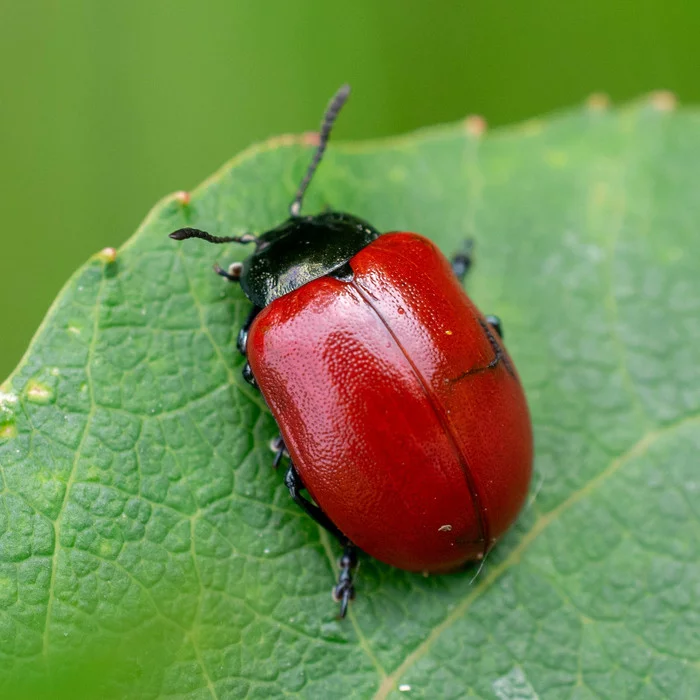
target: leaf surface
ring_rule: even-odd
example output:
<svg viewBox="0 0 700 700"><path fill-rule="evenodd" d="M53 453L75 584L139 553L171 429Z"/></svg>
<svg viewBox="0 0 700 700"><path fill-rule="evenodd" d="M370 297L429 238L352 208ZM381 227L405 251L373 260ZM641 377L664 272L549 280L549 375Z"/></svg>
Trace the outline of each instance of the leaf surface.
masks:
<svg viewBox="0 0 700 700"><path fill-rule="evenodd" d="M363 558L350 619L339 623L330 595L339 549L289 499L268 447L276 428L260 397L242 381L234 337L249 308L240 291L210 272L215 258L224 266L241 252L196 241L178 245L165 234L192 225L220 235L264 230L280 223L309 157L303 138L281 138L243 153L193 193L189 205L172 196L159 204L114 260L100 254L78 271L55 302L23 361L0 392L0 661L8 683L102 654L90 682L106 696L202 698L336 697L515 698L692 698L700 696L700 284L698 280L700 201L700 118L695 111L669 111L657 100L610 111L582 109L478 137L474 120L382 142L331 146L305 204L310 213L328 205L363 216L381 230L415 230L432 238L449 254L474 237L477 257L468 290L483 311L500 315L531 404L536 440L536 471L531 502L480 573L423 578Z"/></svg>

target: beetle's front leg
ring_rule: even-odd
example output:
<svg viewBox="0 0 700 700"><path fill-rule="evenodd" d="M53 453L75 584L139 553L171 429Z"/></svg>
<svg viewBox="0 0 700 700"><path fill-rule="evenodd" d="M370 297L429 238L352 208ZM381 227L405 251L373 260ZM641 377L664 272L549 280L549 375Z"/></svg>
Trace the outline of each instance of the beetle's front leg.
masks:
<svg viewBox="0 0 700 700"><path fill-rule="evenodd" d="M227 271L220 267L218 263L213 264L214 272L231 282L239 282L242 269L242 262L235 262L230 264Z"/></svg>
<svg viewBox="0 0 700 700"><path fill-rule="evenodd" d="M237 347L240 353L247 358L247 343L249 330L255 318L261 309L257 306L253 306L246 320L238 333L237 342ZM241 262L233 262L227 270L222 269L218 264L214 264L214 271L219 275L231 282L239 282L243 266ZM250 365L247 361L243 368L242 373L244 378L248 383L257 388L257 383L253 375Z"/></svg>

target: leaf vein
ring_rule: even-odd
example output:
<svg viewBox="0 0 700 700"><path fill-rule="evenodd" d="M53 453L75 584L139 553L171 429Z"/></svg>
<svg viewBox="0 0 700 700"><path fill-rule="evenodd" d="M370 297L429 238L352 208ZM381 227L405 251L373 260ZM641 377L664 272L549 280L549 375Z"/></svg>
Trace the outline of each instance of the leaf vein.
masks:
<svg viewBox="0 0 700 700"><path fill-rule="evenodd" d="M625 452L610 462L608 466L587 484L533 524L532 528L526 533L506 558L487 573L468 596L463 599L441 623L437 625L421 644L413 650L395 670L385 678L375 696L375 700L384 700L394 688L401 677L421 659L427 654L439 637L467 612L473 603L479 598L506 572L519 562L523 555L540 535L565 512L608 480L623 466L633 459L644 454L650 446L670 433L688 424L700 421L700 415L693 414L655 430L647 432Z"/></svg>
<svg viewBox="0 0 700 700"><path fill-rule="evenodd" d="M51 573L49 581L48 597L45 622L42 640L42 656L47 657L50 638L50 621L55 598L54 593L59 554L61 550L60 539L62 518L65 507L68 501L73 482L86 440L90 433L91 424L95 414L95 402L93 382L91 371L92 364L99 331L99 312L105 284L105 275L102 274L95 298L92 334L88 348L85 366L88 390L91 404L91 408L86 420L81 439L72 462L62 501L53 527L54 531L54 550L51 560Z"/></svg>

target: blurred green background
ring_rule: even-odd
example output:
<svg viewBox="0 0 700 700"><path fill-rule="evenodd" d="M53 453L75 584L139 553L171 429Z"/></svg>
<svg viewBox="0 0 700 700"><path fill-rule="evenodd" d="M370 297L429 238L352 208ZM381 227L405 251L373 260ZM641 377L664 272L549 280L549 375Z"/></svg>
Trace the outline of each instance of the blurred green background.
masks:
<svg viewBox="0 0 700 700"><path fill-rule="evenodd" d="M16 365L50 303L72 271L89 256L106 245L118 246L130 235L155 201L170 191L192 187L249 143L280 133L315 129L329 97L343 80L353 84L352 105L341 118L335 135L344 140L373 138L480 113L493 125L508 123L579 102L593 91L606 91L617 102L661 86L677 92L683 102L699 101L697 29L700 25L700 3L652 0L507 0L503 2L412 2L408 0L356 0L350 4L316 0L120 0L116 4L94 0L5 0L0 3L0 154L0 199L3 217L0 287L0 380Z"/></svg>

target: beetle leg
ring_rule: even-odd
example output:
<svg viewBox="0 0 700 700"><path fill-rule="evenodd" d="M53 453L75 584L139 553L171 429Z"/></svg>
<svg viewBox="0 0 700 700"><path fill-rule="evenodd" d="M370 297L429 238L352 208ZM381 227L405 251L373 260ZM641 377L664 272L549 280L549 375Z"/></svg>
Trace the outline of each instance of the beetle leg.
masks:
<svg viewBox="0 0 700 700"><path fill-rule="evenodd" d="M216 262L213 267L214 272L231 282L239 282L242 268L242 263L238 262L233 262L227 270L222 269Z"/></svg>
<svg viewBox="0 0 700 700"><path fill-rule="evenodd" d="M301 479L293 464L291 463L284 480L294 502L298 505L318 524L339 540L344 547L343 553L339 561L340 571L337 584L333 589L333 598L340 603L340 617L345 618L349 601L355 598L355 591L353 583L353 571L357 564L357 554L355 546L344 536L319 507L301 495L301 491L305 488Z"/></svg>
<svg viewBox="0 0 700 700"><path fill-rule="evenodd" d="M486 315L485 319L490 326L492 326L502 340L504 339L504 336L502 323L499 317L494 315Z"/></svg>
<svg viewBox="0 0 700 700"><path fill-rule="evenodd" d="M345 546L343 553L339 561L340 572L337 585L333 588L333 596L336 601L340 603L340 618L345 618L349 601L355 598L355 591L353 583L353 571L357 565L357 554L355 546L348 542Z"/></svg>
<svg viewBox="0 0 700 700"><path fill-rule="evenodd" d="M257 383L256 381L249 363L247 361L243 367L242 374L244 380L252 386L257 388Z"/></svg>
<svg viewBox="0 0 700 700"><path fill-rule="evenodd" d="M275 452L275 457L273 463L273 468L276 469L278 468L281 461L284 456L290 456L286 448L285 444L281 435L279 435L271 440L270 446L273 452Z"/></svg>
<svg viewBox="0 0 700 700"><path fill-rule="evenodd" d="M451 264L454 272L459 281L463 284L467 274L473 262L473 239L468 239L464 242L462 250L451 258Z"/></svg>
<svg viewBox="0 0 700 700"><path fill-rule="evenodd" d="M247 353L247 343L249 330L255 318L260 311L259 307L253 306L249 314L239 332L237 338L237 347L240 353L246 358ZM240 263L233 263L230 267L228 272L224 270L217 264L214 265L215 272L230 281L238 281L240 273ZM243 377L248 383L257 388L257 384L251 368L247 361L242 370Z"/></svg>
<svg viewBox="0 0 700 700"><path fill-rule="evenodd" d="M296 504L300 506L313 520L344 544L347 540L321 509L316 505L301 495L301 491L305 488L301 479L293 464L290 465L284 480L285 485L289 490L290 495Z"/></svg>
<svg viewBox="0 0 700 700"><path fill-rule="evenodd" d="M247 343L249 330L255 318L260 311L260 307L253 306L249 314L239 332L237 339L237 347L240 353L245 357L247 353Z"/></svg>
<svg viewBox="0 0 700 700"><path fill-rule="evenodd" d="M499 342L494 334L491 330L492 325L502 341L502 329L499 317L490 316L486 318L486 323L480 320L479 321L494 351L495 355L494 359L483 369L491 369L502 361L507 371L513 376L515 376L514 369L507 355L503 350ZM478 367L473 371L479 371Z"/></svg>
<svg viewBox="0 0 700 700"><path fill-rule="evenodd" d="M255 318L260 311L260 308L253 306L246 320L240 330L237 339L237 347L240 353L245 357L247 356L247 343L249 330ZM250 365L247 361L243 368L242 373L244 380L257 389L257 384Z"/></svg>

